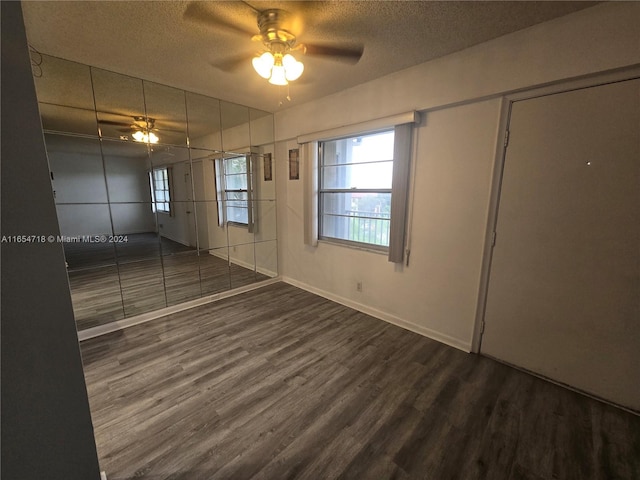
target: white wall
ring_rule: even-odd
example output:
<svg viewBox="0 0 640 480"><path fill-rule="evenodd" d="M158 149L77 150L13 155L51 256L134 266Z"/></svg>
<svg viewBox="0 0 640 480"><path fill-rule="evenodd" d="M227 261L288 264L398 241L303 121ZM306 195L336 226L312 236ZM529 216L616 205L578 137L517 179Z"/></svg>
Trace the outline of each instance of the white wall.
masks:
<svg viewBox="0 0 640 480"><path fill-rule="evenodd" d="M637 27L640 22L640 5L631 2L599 5L477 46L276 114L276 158L281 174L277 179L279 252L280 270L285 280L465 350L470 350L480 285L480 275L499 122L500 96L505 93L640 63ZM382 117L413 109L428 110L426 120L415 132L415 166L410 263L408 267L394 266L382 255L321 242L317 248L303 246L303 181L288 181L287 154L289 149L299 147L293 138L299 135ZM363 281L363 292L356 292L357 281Z"/></svg>

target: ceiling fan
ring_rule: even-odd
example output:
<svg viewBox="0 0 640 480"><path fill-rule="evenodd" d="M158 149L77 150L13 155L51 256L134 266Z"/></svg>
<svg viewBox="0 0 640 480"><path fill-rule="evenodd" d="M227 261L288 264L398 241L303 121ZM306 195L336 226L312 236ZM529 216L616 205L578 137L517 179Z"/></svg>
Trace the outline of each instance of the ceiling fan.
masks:
<svg viewBox="0 0 640 480"><path fill-rule="evenodd" d="M277 85L286 85L300 77L304 69L303 64L292 55L298 52L304 55L321 57L353 64L357 63L363 55L364 49L363 45L347 45L342 43L322 44L299 43L295 31L295 22L292 14L286 10L274 8L259 10L245 2L241 2L253 10L257 15L258 33L236 22L232 22L208 10L205 2L191 2L183 13L186 19L203 23L209 26L242 34L256 42L261 42L263 47L253 55L252 64L257 73L271 83ZM251 57L245 53L225 60L214 65L223 70L231 71L248 61Z"/></svg>

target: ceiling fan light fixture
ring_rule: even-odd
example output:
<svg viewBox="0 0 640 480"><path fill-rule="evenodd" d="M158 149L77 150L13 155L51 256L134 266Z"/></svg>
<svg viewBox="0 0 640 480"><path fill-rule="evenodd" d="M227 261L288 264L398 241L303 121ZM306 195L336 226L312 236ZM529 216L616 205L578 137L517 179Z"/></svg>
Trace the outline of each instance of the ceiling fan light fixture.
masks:
<svg viewBox="0 0 640 480"><path fill-rule="evenodd" d="M299 78L303 72L304 66L301 62L297 61L294 56L288 53L284 55L277 51L274 56L273 52L267 51L262 54L258 57L253 57L252 62L253 66L257 73L262 77L269 80L269 83L282 86L287 85L289 81L293 81Z"/></svg>
<svg viewBox="0 0 640 480"><path fill-rule="evenodd" d="M304 67L303 63L298 61L290 54L286 54L283 58L282 62L285 69L285 76L288 81L293 81L298 79L301 75L303 73Z"/></svg>
<svg viewBox="0 0 640 480"><path fill-rule="evenodd" d="M154 144L158 143L159 139L153 132L146 133L140 130L136 130L132 135L133 139L138 142L143 143L147 143Z"/></svg>
<svg viewBox="0 0 640 480"><path fill-rule="evenodd" d="M275 58L271 52L265 52L258 57L254 57L252 60L253 67L260 76L266 79L270 78L272 72L272 68L275 62Z"/></svg>
<svg viewBox="0 0 640 480"><path fill-rule="evenodd" d="M283 86L288 84L285 67L282 65L274 65L271 72L271 76L269 79L269 83L276 85L280 85Z"/></svg>

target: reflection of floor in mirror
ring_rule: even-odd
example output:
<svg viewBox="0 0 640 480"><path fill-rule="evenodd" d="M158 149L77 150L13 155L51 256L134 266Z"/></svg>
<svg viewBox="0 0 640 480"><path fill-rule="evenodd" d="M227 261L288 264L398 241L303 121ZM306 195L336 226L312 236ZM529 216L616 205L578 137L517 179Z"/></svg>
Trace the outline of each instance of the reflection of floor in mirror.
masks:
<svg viewBox="0 0 640 480"><path fill-rule="evenodd" d="M196 250L163 238L162 249L158 248L158 241L154 234L149 235L143 234L124 249L118 249L118 262L112 257L109 263L108 249L103 244L70 244L71 248L64 247L70 267L68 272L72 298L78 330L82 330L118 320L246 285L270 278L248 268L228 263L227 259L205 254L198 255ZM92 247L95 252L95 257L91 255Z"/></svg>
<svg viewBox="0 0 640 480"><path fill-rule="evenodd" d="M64 250L68 268L72 270L83 268L87 268L110 265L115 265L117 256L120 263L158 257L161 253L165 255L191 251L195 251L195 248L187 246L164 237L159 237L157 233L149 232L148 233L130 234L115 237L121 242L70 242L64 243Z"/></svg>

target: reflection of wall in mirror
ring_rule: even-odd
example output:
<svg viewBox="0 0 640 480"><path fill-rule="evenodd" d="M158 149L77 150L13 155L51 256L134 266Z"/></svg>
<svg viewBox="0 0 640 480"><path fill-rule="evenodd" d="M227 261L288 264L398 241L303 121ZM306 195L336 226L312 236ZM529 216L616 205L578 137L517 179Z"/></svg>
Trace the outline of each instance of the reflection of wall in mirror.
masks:
<svg viewBox="0 0 640 480"><path fill-rule="evenodd" d="M263 158L263 163L264 173L263 177L264 181L271 181L273 180L272 173L272 157L271 153L266 153Z"/></svg>
<svg viewBox="0 0 640 480"><path fill-rule="evenodd" d="M195 233L195 221L191 218L194 214L194 208L192 200L191 187L191 173L189 163L184 161L170 164L172 180L170 185L171 205L171 214L160 212L158 214L158 220L159 232L161 236L187 246L196 247Z"/></svg>
<svg viewBox="0 0 640 480"><path fill-rule="evenodd" d="M127 234L155 232L155 219L150 207L151 203L150 190L147 171L143 162L132 162L130 158L111 156L106 159L107 168L107 185L105 182L101 156L83 153L57 151L49 153L51 168L54 173L54 183L61 234L66 236L114 234ZM107 204L107 186L110 199L113 203L110 210Z"/></svg>
<svg viewBox="0 0 640 480"><path fill-rule="evenodd" d="M289 151L289 180L299 180L299 149L293 149Z"/></svg>

